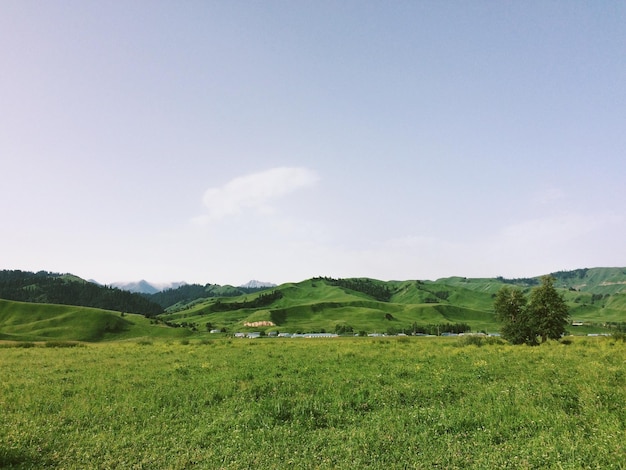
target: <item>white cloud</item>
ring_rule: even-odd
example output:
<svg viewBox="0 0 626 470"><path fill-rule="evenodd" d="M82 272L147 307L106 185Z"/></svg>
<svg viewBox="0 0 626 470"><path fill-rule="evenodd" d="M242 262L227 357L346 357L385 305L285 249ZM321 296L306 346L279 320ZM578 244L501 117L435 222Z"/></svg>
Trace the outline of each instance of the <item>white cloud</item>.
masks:
<svg viewBox="0 0 626 470"><path fill-rule="evenodd" d="M271 213L275 211L274 202L283 197L299 189L314 186L319 179L317 173L307 168L291 167L279 167L265 171L234 178L223 186L208 189L204 194L203 203L208 211L207 215L194 218L194 223L205 223L211 220L218 220L229 216L236 215L247 209L260 213Z"/></svg>

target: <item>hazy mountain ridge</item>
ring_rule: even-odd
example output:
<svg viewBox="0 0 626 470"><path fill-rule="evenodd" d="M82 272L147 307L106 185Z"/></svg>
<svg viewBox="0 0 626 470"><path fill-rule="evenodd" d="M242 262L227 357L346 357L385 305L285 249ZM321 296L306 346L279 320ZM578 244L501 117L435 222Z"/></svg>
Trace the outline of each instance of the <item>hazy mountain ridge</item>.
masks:
<svg viewBox="0 0 626 470"><path fill-rule="evenodd" d="M188 285L185 281L162 283L154 283L143 279L139 281L123 282L115 282L111 284L111 286L134 293L145 294L154 294L168 290L176 289ZM237 286L237 288L248 289L259 289L276 287L276 284L269 282L255 280L251 280L244 284ZM88 281L93 282L98 283L95 281Z"/></svg>
<svg viewBox="0 0 626 470"><path fill-rule="evenodd" d="M129 282L115 282L111 284L111 286L134 293L145 294L154 294L169 289L175 289L185 285L187 285L187 283L183 281L178 282L160 283L154 283L144 280Z"/></svg>
<svg viewBox="0 0 626 470"><path fill-rule="evenodd" d="M239 286L237 286L241 288L252 289L267 288L276 287L276 284L269 282L260 281L256 280L251 280L247 283Z"/></svg>

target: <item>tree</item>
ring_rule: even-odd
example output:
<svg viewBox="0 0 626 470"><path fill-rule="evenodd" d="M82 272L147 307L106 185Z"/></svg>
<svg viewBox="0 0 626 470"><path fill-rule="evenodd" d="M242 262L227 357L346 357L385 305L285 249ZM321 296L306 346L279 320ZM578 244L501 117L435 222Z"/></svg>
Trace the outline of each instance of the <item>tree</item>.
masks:
<svg viewBox="0 0 626 470"><path fill-rule="evenodd" d="M335 325L335 333L339 335L351 333L353 332L353 327L347 324L339 324L339 323Z"/></svg>
<svg viewBox="0 0 626 470"><path fill-rule="evenodd" d="M543 276L541 279L541 285L531 291L528 307L529 313L534 327L544 343L548 339L559 339L566 331L566 327L569 321L569 312L562 295L557 292L554 286L555 277L550 276Z"/></svg>
<svg viewBox="0 0 626 470"><path fill-rule="evenodd" d="M527 301L521 290L504 286L497 292L494 304L494 308L496 317L502 324L501 333L504 338L514 344L533 343L537 334L532 331L526 308Z"/></svg>
<svg viewBox="0 0 626 470"><path fill-rule="evenodd" d="M494 302L494 309L497 319L502 323L501 332L502 336L513 344L537 344L537 337L541 337L543 343L548 339L558 339L565 333L569 315L568 309L561 294L558 293L554 287L554 278L550 276L541 277L541 285L531 291L528 301L521 290L504 286L497 293Z"/></svg>

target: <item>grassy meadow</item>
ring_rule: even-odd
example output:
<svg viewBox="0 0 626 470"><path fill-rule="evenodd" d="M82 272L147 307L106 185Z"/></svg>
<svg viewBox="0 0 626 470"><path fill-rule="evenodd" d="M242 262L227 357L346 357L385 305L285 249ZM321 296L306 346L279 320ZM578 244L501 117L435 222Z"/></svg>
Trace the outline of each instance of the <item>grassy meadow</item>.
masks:
<svg viewBox="0 0 626 470"><path fill-rule="evenodd" d="M1 379L0 384L0 468L64 468L69 469L140 468L382 468L625 468L626 460L626 343L608 337L574 338L533 347L507 345L494 338L387 338L285 339L161 339L89 344L57 341L48 343L3 343L0 348Z"/></svg>

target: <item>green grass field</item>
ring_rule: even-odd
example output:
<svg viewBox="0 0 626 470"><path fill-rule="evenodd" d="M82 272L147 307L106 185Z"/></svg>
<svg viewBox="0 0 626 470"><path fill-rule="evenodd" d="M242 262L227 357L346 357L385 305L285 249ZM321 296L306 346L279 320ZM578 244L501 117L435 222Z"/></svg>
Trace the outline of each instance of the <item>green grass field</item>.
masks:
<svg viewBox="0 0 626 470"><path fill-rule="evenodd" d="M85 469L116 468L234 468L481 468L624 469L626 458L626 343L609 338L572 338L570 344L552 342L536 347L497 344L471 345L468 338L395 338L160 340L146 340L96 344L52 343L4 343L0 349L1 378L0 385L0 467Z"/></svg>

